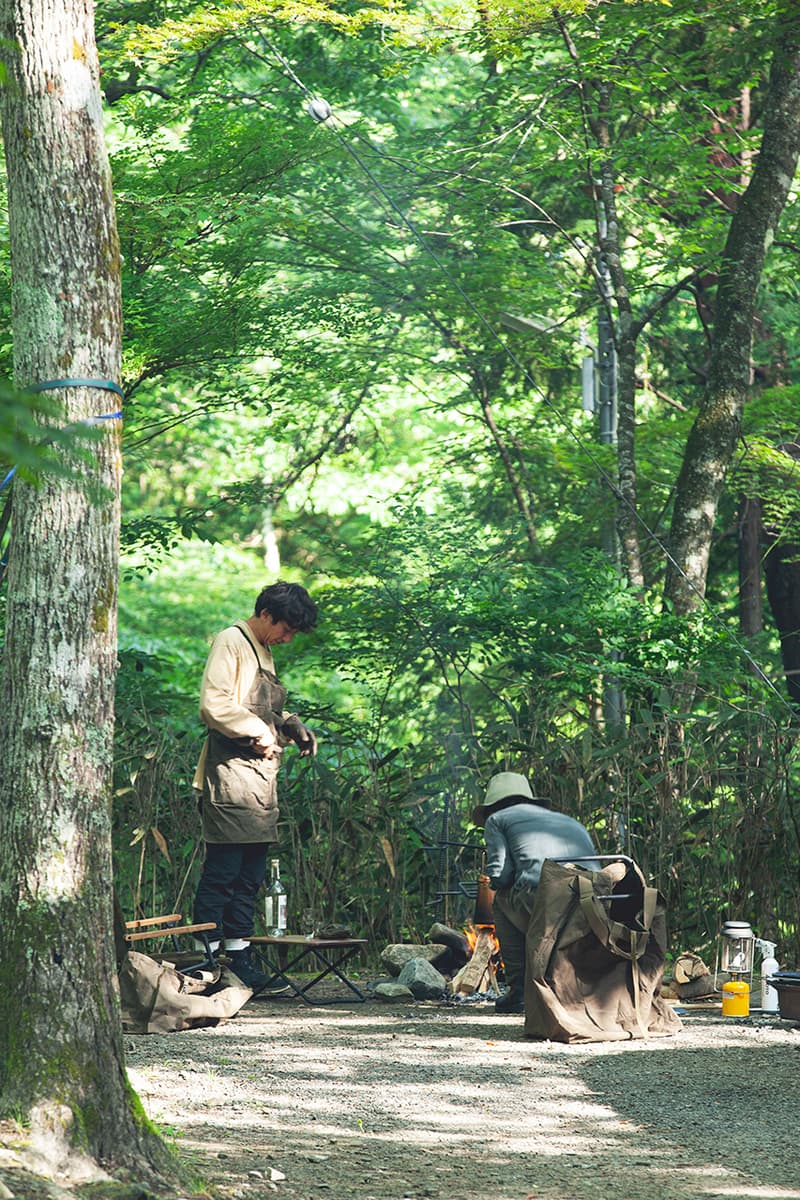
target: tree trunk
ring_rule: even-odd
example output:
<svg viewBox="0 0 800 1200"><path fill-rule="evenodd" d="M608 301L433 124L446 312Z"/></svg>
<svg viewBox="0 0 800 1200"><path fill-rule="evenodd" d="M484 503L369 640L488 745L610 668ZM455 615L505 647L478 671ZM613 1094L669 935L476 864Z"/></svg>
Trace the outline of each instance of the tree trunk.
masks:
<svg viewBox="0 0 800 1200"><path fill-rule="evenodd" d="M752 638L763 630L763 621L761 590L761 556L763 536L760 500L743 497L740 502L738 526L739 606L739 622L741 634Z"/></svg>
<svg viewBox="0 0 800 1200"><path fill-rule="evenodd" d="M800 543L782 538L780 524L767 519L766 535L768 548L765 558L765 576L769 606L780 637L781 652L788 693L791 703L800 709ZM788 456L796 461L800 460L800 449L795 443L785 443L779 448Z"/></svg>
<svg viewBox="0 0 800 1200"><path fill-rule="evenodd" d="M140 1169L168 1156L148 1125L125 1077L114 959L110 820L119 520L120 424L114 417L98 423L90 452L66 474L49 475L38 488L17 479L14 492L6 635L0 707L6 725L0 767L0 1111L28 1123L41 1168L68 1180L73 1166L129 1164ZM53 424L62 427L115 413L121 403L113 391L84 381L118 381L120 361L120 261L109 168L105 149L91 0L0 0L0 36L8 77L2 95L12 257L15 378L18 387L55 382Z"/></svg>
<svg viewBox="0 0 800 1200"><path fill-rule="evenodd" d="M800 545L776 545L768 553L765 562L766 584L771 609L780 636L781 652L789 699L800 710Z"/></svg>
<svg viewBox="0 0 800 1200"><path fill-rule="evenodd" d="M637 478L635 452L636 345L639 329L635 331L629 290L621 252L621 234L615 199L617 187L610 123L611 84L607 81L592 83L585 77L579 54L562 17L557 15L556 21L568 53L578 71L578 88L587 138L589 132L602 153L598 177L589 166L590 183L596 207L597 238L602 261L598 268L598 286L601 306L609 306L604 270L611 281L617 313L614 337L616 352L616 412L614 437L617 443L618 481L616 524L622 558L628 580L635 587L642 587L644 583L637 515Z"/></svg>
<svg viewBox="0 0 800 1200"><path fill-rule="evenodd" d="M617 312L616 347L617 360L616 427L619 490L616 519L620 547L628 581L635 589L644 587L644 577L639 540L636 457L635 452L636 350L637 335L635 331L629 289L621 251L620 228L615 199L616 173L611 157L611 138L609 125L610 85L604 83L599 86L598 113L595 124L595 131L604 155L600 173L600 200L604 217L598 231L600 248L611 278Z"/></svg>
<svg viewBox="0 0 800 1200"><path fill-rule="evenodd" d="M765 122L760 151L752 177L734 213L722 257L717 294L711 359L707 389L687 444L678 481L671 530L671 557L667 564L665 595L679 614L694 611L704 598L709 557L720 492L738 437L743 405L749 387L751 346L757 295L766 254L783 210L796 171L800 136L800 13L795 4L787 4L776 20L776 39L765 106Z"/></svg>

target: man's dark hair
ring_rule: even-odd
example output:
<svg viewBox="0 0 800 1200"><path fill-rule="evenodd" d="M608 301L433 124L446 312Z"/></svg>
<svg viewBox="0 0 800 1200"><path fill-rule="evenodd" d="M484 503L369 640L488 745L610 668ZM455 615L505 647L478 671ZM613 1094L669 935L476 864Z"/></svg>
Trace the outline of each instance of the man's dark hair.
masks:
<svg viewBox="0 0 800 1200"><path fill-rule="evenodd" d="M255 616L259 616L266 610L274 622L286 622L291 629L303 632L313 629L317 621L317 608L306 589L300 585L279 581L264 588L257 597L254 610Z"/></svg>

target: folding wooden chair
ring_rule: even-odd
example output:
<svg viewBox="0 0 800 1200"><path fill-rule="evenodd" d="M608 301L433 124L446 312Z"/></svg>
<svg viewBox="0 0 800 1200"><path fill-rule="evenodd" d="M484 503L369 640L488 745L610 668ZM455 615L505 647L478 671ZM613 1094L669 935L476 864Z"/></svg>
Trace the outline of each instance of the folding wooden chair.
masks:
<svg viewBox="0 0 800 1200"><path fill-rule="evenodd" d="M217 967L216 952L211 949L209 932L216 929L215 923L184 924L182 914L174 913L125 922L125 941L129 946L139 942L169 939L173 948L173 953L169 955L170 961L180 960L175 963L185 974L196 974L205 970L213 970ZM189 952L182 951L178 940L181 935L191 935L202 943L203 949L201 961L188 961ZM193 955L193 959L202 952L197 951Z"/></svg>

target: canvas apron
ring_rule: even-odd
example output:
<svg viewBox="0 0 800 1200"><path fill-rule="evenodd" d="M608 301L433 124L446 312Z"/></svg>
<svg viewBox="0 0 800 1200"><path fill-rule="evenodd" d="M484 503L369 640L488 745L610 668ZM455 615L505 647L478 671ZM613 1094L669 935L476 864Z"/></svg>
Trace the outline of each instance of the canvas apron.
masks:
<svg viewBox="0 0 800 1200"><path fill-rule="evenodd" d="M208 736L201 806L203 839L212 843L248 843L276 841L278 817L277 782L279 758L263 758L251 749L249 738L232 739L212 729ZM281 746L286 742L278 733L287 693L275 675L262 666L255 649L242 632L256 657L259 669L243 705L271 728Z"/></svg>

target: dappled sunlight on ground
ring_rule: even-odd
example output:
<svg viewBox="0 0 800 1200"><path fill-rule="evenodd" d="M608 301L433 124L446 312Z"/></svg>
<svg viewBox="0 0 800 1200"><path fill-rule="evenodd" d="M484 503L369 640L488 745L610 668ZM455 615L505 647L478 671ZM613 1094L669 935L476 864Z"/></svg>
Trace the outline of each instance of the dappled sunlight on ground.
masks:
<svg viewBox="0 0 800 1200"><path fill-rule="evenodd" d="M430 1197L446 1200L591 1200L622 1195L628 1200L689 1200L694 1197L758 1197L764 1200L800 1200L800 1168L785 1133L797 1123L797 1088L784 1115L783 1134L775 1128L774 1108L749 1110L748 1123L731 1125L731 1090L768 1061L774 1082L774 1059L799 1065L800 1037L786 1021L758 1027L709 1021L690 1025L676 1038L577 1046L523 1040L521 1018L496 1017L490 1005L465 1011L434 1004L384 1007L372 1004L313 1009L273 999L253 1002L225 1027L185 1034L130 1038L130 1076L151 1116L178 1134L179 1145L209 1169L225 1194L251 1200L279 1191L295 1200L400 1200Z"/></svg>

